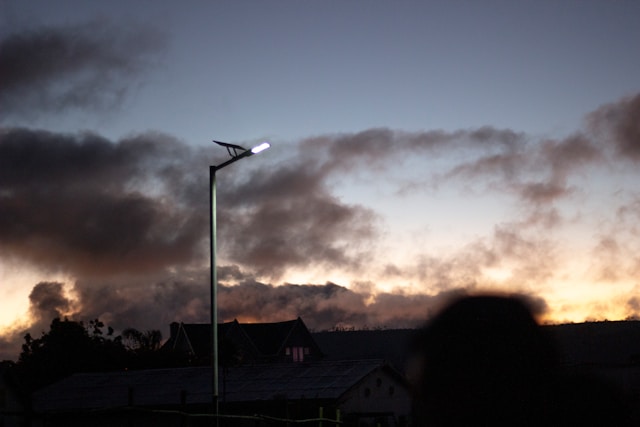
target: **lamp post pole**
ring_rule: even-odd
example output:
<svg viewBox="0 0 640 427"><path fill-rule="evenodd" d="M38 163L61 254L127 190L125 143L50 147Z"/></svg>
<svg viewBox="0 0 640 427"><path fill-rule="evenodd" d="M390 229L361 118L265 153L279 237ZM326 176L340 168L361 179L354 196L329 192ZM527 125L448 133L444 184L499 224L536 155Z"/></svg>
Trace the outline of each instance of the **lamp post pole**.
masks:
<svg viewBox="0 0 640 427"><path fill-rule="evenodd" d="M209 170L210 180L210 230L211 234L210 239L210 284L211 288L210 293L210 302L212 354L211 358L212 370L212 395L213 411L216 416L215 425L218 426L218 355L217 320L218 316L217 301L217 270L216 265L217 241L216 195L216 166L210 166Z"/></svg>
<svg viewBox="0 0 640 427"><path fill-rule="evenodd" d="M256 154L269 148L270 144L265 142L251 149L245 149L237 145L216 141L212 141L215 143L226 148L231 158L228 160L216 166L210 165L209 169L210 193L210 301L211 343L212 355L211 359L212 369L212 401L215 418L215 425L218 426L219 404L218 335L218 317L217 294L218 281L217 278L217 230L216 187L216 172L224 167L241 159Z"/></svg>

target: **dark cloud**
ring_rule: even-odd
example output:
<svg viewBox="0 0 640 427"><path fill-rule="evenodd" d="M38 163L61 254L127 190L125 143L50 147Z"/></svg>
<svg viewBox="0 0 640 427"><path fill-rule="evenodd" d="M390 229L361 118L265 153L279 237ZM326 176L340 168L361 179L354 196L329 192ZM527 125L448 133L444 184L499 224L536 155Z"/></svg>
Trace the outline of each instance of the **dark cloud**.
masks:
<svg viewBox="0 0 640 427"><path fill-rule="evenodd" d="M0 231L1 251L50 268L58 268L80 275L103 275L156 270L179 264L191 262L201 256L203 232L207 226L206 205L183 203L191 188L184 188L179 192L175 181L190 173L188 169L193 163L193 153L185 146L170 138L155 135L126 139L115 144L94 135L69 136L22 129L3 129L0 145ZM201 185L202 191L206 199L206 185ZM167 169L173 169L173 174L166 173Z"/></svg>
<svg viewBox="0 0 640 427"><path fill-rule="evenodd" d="M359 328L370 327L412 327L421 324L434 309L452 293L448 291L435 297L423 295L405 295L385 293L373 297L370 293L357 291L332 283L322 285L306 284L291 284L275 285L263 283L247 278L239 283L231 285L220 285L218 289L219 321L229 321L274 322L301 316L309 327L318 330L331 329L338 325L347 325ZM80 318L93 318L98 317L117 329L129 327L144 328L159 328L166 333L170 322L176 321L205 323L209 321L209 286L207 274L200 274L192 281L185 273L181 277L142 284L130 279L126 281L84 281L76 283L75 292L78 296L80 309L73 316Z"/></svg>
<svg viewBox="0 0 640 427"><path fill-rule="evenodd" d="M494 249L497 253L496 258L506 265L512 263L516 266L512 271L512 280L523 285L534 285L545 282L553 273L557 265L554 242L543 233L538 233L524 229L517 223L498 225L494 231L493 239Z"/></svg>
<svg viewBox="0 0 640 427"><path fill-rule="evenodd" d="M471 289L475 288L480 277L481 273L480 269L481 265L474 260L461 256L462 252L452 255L421 255L413 268L415 270L409 274L417 277L422 286L435 292L442 292L447 290L456 288Z"/></svg>
<svg viewBox="0 0 640 427"><path fill-rule="evenodd" d="M381 128L375 128L352 134L341 134L310 138L302 141L300 151L305 160L314 164L327 173L335 171L354 173L360 168L376 172L398 168L408 161L418 158L431 159L435 156L468 155L466 151L477 152L512 152L520 150L525 142L525 135L509 130L497 129L488 126L479 129L448 132L438 130L412 133Z"/></svg>
<svg viewBox="0 0 640 427"><path fill-rule="evenodd" d="M380 180L379 172L402 168L403 164L426 155L444 155L452 152L463 153L467 150L483 153L501 151L518 154L524 142L524 136L509 130L502 130L487 127L476 130L451 132L437 131L414 133L398 132L383 128L372 129L353 134L332 135L310 138L301 142L286 163L253 174L250 179L228 192L226 198L221 196L219 223L222 229L219 235L230 234L222 239L228 245L223 250L232 256L231 261L255 266L261 274L279 275L289 267L321 266L347 269L353 272L361 272L364 267L362 260L370 259L375 250L380 228L380 220L373 211L362 206L343 203L333 195L333 187L345 176L363 175L363 180ZM415 179L425 182L430 176L420 175ZM251 207L246 204L257 199L258 203ZM240 217L236 214L240 208L243 213Z"/></svg>
<svg viewBox="0 0 640 427"><path fill-rule="evenodd" d="M0 360L16 360L20 352L21 346L24 342L24 336L29 332L35 339L48 330L52 320L56 318L63 318L68 315L72 315L75 309L73 300L66 296L64 289L64 284L59 282L40 282L34 286L29 295L29 309L30 317L28 325L20 324L15 324L3 331L0 337Z"/></svg>
<svg viewBox="0 0 640 427"><path fill-rule="evenodd" d="M526 183L520 186L521 187L520 192L523 199L537 203L547 202L555 200L569 193L571 191L561 182L536 182L532 183Z"/></svg>
<svg viewBox="0 0 640 427"><path fill-rule="evenodd" d="M361 329L372 328L412 328L420 326L453 298L472 293L470 289L454 288L431 294L407 294L400 291L372 294L366 286L356 290L332 283L322 285L304 284L287 284L276 286L255 281L251 276L234 267L237 276L246 278L236 285L220 285L218 293L219 321L228 321L236 319L242 322L275 322L300 316L311 329L319 331L342 327ZM3 337L7 345L0 357L16 358L24 333L29 332L36 335L47 330L51 319L63 315L75 320L99 319L119 331L132 326L141 330L158 329L167 337L170 322L174 321L206 323L210 317L208 272L204 270L197 272L181 271L172 278L163 279L122 277L117 279L87 280L78 281L73 288L74 301L66 297L61 283L41 283L35 286L30 297L31 311L39 317L27 330ZM547 307L544 299L520 295L531 302L537 313L543 313Z"/></svg>
<svg viewBox="0 0 640 427"><path fill-rule="evenodd" d="M451 298L465 292L461 290L449 290L433 296L427 295L413 295L398 293L379 293L374 296L366 292L361 292L331 283L320 285L307 285L289 284L276 286L249 281L235 286L222 286L219 292L220 317L228 321L236 318L240 321L274 321L301 316L309 327L316 330L326 330L338 327L371 328L411 328L420 326L429 316Z"/></svg>
<svg viewBox="0 0 640 427"><path fill-rule="evenodd" d="M554 175L566 176L569 173L581 167L602 159L602 154L591 139L582 134L575 134L562 140L546 140L540 145L541 157L540 161L544 164L550 165Z"/></svg>
<svg viewBox="0 0 640 427"><path fill-rule="evenodd" d="M17 128L4 128L0 145L0 233L1 251L43 266L85 276L150 272L207 260L209 199L206 159L211 156L165 135L145 134L113 142L92 134L67 135ZM377 238L377 216L370 210L358 205L345 204L331 194L325 171L315 168L308 162L300 161L271 171L257 169L245 174L246 181L228 180L219 190L219 234L220 250L231 262L252 266L256 274L276 276L288 268L310 265L335 266L356 270L362 267L361 261Z"/></svg>
<svg viewBox="0 0 640 427"><path fill-rule="evenodd" d="M77 280L73 288L79 303L74 316L81 319L99 318L117 330L132 327L139 329L160 329L165 337L169 324L174 321L206 323L209 319L209 302L210 288L208 270L199 271L180 271L179 273L150 275L142 277L123 276L115 278L99 278Z"/></svg>
<svg viewBox="0 0 640 427"><path fill-rule="evenodd" d="M458 296L466 294L468 290L462 289L452 288L435 294L407 294L400 291L392 292L385 292L377 294L368 307L371 313L368 319L369 323L364 326L387 328L415 328L420 326L433 316L445 305L452 299ZM357 328L361 325L353 325Z"/></svg>
<svg viewBox="0 0 640 427"><path fill-rule="evenodd" d="M119 104L142 70L152 65L165 42L164 36L155 30L125 28L99 21L95 21L83 25L49 28L40 28L11 34L0 40L0 73L2 80L0 87L0 102L3 120L15 116L33 117L41 113L56 112L69 108L76 109L95 109L102 110Z"/></svg>
<svg viewBox="0 0 640 427"><path fill-rule="evenodd" d="M602 153L594 145L592 141L583 135L577 134L561 140L547 140L541 143L539 149L539 158L535 160L532 170L541 169L547 169L547 176L544 181L528 182L520 186L521 198L537 205L551 203L572 193L574 189L568 185L567 181L570 174L603 159Z"/></svg>
<svg viewBox="0 0 640 427"><path fill-rule="evenodd" d="M637 222L640 218L640 193L631 199L629 203L619 206L617 209L616 215L619 221L623 222L628 221L632 223Z"/></svg>
<svg viewBox="0 0 640 427"><path fill-rule="evenodd" d="M601 164L604 159L602 151L592 137L578 132L566 138L534 141L522 133L487 126L483 128L450 132L436 131L409 133L380 128L367 130L363 132L311 138L303 141L300 158L305 171L319 171L311 176L327 181L329 176L339 176L344 173L355 175L369 173L365 179L386 171L385 179L389 179L394 169L401 169L409 162L424 158L425 163L434 164L441 158L447 158L448 170L437 174L428 170L413 177L411 181L402 183L398 194L414 193L425 188L437 188L457 180L462 181L465 187L480 187L481 191L511 193L517 195L521 202L536 209L571 196L582 189L569 182L573 173L588 173L591 166Z"/></svg>
<svg viewBox="0 0 640 427"><path fill-rule="evenodd" d="M277 319L301 317L308 323L310 327L324 329L330 328L341 322L349 322L362 318L365 308L364 302L361 297L346 288L331 283L324 285L302 285L288 284L276 286L254 282L247 282L234 286L222 286L219 291L219 303L221 320L232 320L236 318L247 321L277 321Z"/></svg>
<svg viewBox="0 0 640 427"><path fill-rule="evenodd" d="M598 133L603 139L614 147L617 155L634 162L640 162L640 93L632 96L624 98L616 102L604 105L588 116L588 121L594 131Z"/></svg>
<svg viewBox="0 0 640 427"><path fill-rule="evenodd" d="M514 134L508 139L509 143L500 143L502 135L496 134L492 148L499 151L480 155L470 160L461 162L443 176L444 180L460 178L474 182L480 178L489 191L513 192L526 204L537 206L548 204L572 194L575 189L568 184L568 178L572 172L583 170L603 159L602 153L589 138L581 134L576 134L564 139L555 140L551 139L535 143L528 142L520 135ZM483 131L486 138L490 135ZM488 141L484 141L484 145L489 145Z"/></svg>
<svg viewBox="0 0 640 427"><path fill-rule="evenodd" d="M67 283L70 297L65 292L65 284L57 282L45 282L35 285L29 297L29 301L31 317L28 325L17 324L4 331L0 340L3 344L0 348L0 360L17 358L24 336L27 332L36 337L47 331L52 320L57 317L67 317L73 320L85 322L97 318L113 328L118 332L131 327L143 330L159 329L163 336L168 337L169 324L174 321L205 323L209 320L209 270L193 271L176 271L174 275L166 274L140 276L122 275L115 277L80 279L73 283Z"/></svg>
<svg viewBox="0 0 640 427"><path fill-rule="evenodd" d="M46 265L69 266L70 270L103 274L110 271L144 271L203 260L207 228L206 162L207 154L186 146L166 136L146 134L113 143L95 135L62 135L23 129L5 129L2 134L0 173L3 220L0 225L7 251ZM581 135L533 144L516 132L485 127L477 130L450 132L435 131L411 134L375 128L358 134L315 138L304 141L284 164L244 173L245 180L228 180L219 190L219 229L220 249L232 263L252 266L256 274L277 277L291 267L336 267L359 273L365 266L362 260L372 257L380 234L381 219L369 208L345 203L334 195L332 186L344 176L362 171L372 174L369 165L381 169L400 166L415 154L446 152L463 154L444 177L451 179L464 176L475 184L480 176L489 176L493 188L517 192L521 199L538 207L573 193L566 177L572 172L598 160L600 153L589 139ZM546 212L546 224L560 223L561 219ZM530 180L536 173L544 175L542 180ZM429 181L429 175L414 178Z"/></svg>
<svg viewBox="0 0 640 427"><path fill-rule="evenodd" d="M41 282L34 287L29 295L30 305L30 310L33 318L47 322L55 318L61 318L71 310L72 302L64 295L63 284L58 282Z"/></svg>
<svg viewBox="0 0 640 427"><path fill-rule="evenodd" d="M548 169L548 176L546 181L525 184L521 188L521 198L537 204L547 204L571 194L573 190L567 183L567 179L570 173L599 161L603 158L602 154L589 139L582 135L577 134L561 140L548 140L541 143L539 164L534 166L534 170L540 168Z"/></svg>
<svg viewBox="0 0 640 427"><path fill-rule="evenodd" d="M463 289L470 292L481 292L490 289L500 289L527 294L533 289L547 281L558 266L558 261L554 243L544 232L540 233L526 227L521 223L505 223L496 226L491 235L482 237L468 243L445 255L428 254L426 250L414 260L410 260L403 265L387 264L383 266L383 277L395 280L401 279L407 282L417 282L421 293L432 295L455 289ZM490 271L497 271L501 276L493 277Z"/></svg>
<svg viewBox="0 0 640 427"><path fill-rule="evenodd" d="M227 321L234 319L241 321L274 321L301 316L309 327L316 330L325 330L337 327L372 328L414 328L421 325L454 298L474 293L471 289L453 287L433 294L410 294L400 291L371 294L330 283L323 285L304 285L290 284L275 286L250 281L234 286L222 286L219 293L220 313L221 318ZM525 294L512 294L523 299L538 316L547 312L548 308L545 299Z"/></svg>
<svg viewBox="0 0 640 427"><path fill-rule="evenodd" d="M599 230L593 235L594 243L590 253L589 264L591 275L600 282L608 285L627 282L631 281L635 283L640 272L640 239L640 230L637 226L637 222L640 215L639 205L637 198L624 205L619 207L614 220L601 223Z"/></svg>
<svg viewBox="0 0 640 427"><path fill-rule="evenodd" d="M637 225L640 218L640 195L634 192L621 203L611 208L615 208L615 215L609 220L602 220L593 236L593 246L590 253L589 264L590 272L595 279L603 283L612 284L616 282L635 281L640 273L640 229ZM617 191L616 196L620 196Z"/></svg>
<svg viewBox="0 0 640 427"><path fill-rule="evenodd" d="M522 227L533 226L540 226L544 229L549 231L560 226L561 225L566 223L567 221L560 212L560 210L553 206L544 206L536 205L527 215L522 222Z"/></svg>
<svg viewBox="0 0 640 427"><path fill-rule="evenodd" d="M633 296L628 299L627 304L626 304L629 312L628 317L633 319L634 320L640 320L638 317L639 317L640 313L640 300L637 296Z"/></svg>
<svg viewBox="0 0 640 427"><path fill-rule="evenodd" d="M330 193L323 172L314 169L312 165L301 162L292 166L280 168L274 171L261 171L252 175L249 181L230 192L228 197L221 197L219 223L226 236L220 247L233 261L254 266L258 274L266 274L277 277L289 267L319 266L336 267L358 270L362 267L361 261L367 254L369 245L373 245L377 236L376 223L377 218L373 211L358 205L349 205L342 202ZM239 207L244 214L238 216ZM249 207L248 200L255 202Z"/></svg>
<svg viewBox="0 0 640 427"><path fill-rule="evenodd" d="M508 181L515 179L521 170L522 166L526 164L526 153L518 150L501 153L486 155L467 163L463 163L454 167L446 176L446 178L451 178L459 176L472 179L481 176L493 176Z"/></svg>

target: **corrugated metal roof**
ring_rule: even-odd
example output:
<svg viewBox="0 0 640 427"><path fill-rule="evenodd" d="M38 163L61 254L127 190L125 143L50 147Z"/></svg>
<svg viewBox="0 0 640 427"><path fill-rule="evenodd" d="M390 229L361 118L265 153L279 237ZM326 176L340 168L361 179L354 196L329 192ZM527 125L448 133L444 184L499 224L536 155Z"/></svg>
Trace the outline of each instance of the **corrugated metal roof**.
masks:
<svg viewBox="0 0 640 427"><path fill-rule="evenodd" d="M246 401L269 400L278 398L297 399L303 398L310 399L337 399L365 376L383 365L381 360L357 360L355 361L339 361L321 362L306 364L281 364L266 370L264 366L245 367L235 370L230 370L226 378L227 390L221 390L222 397L229 401Z"/></svg>
<svg viewBox="0 0 640 427"><path fill-rule="evenodd" d="M42 412L115 408L129 405L130 392L133 406L154 406L179 405L183 395L187 404L205 404L211 402L211 367L194 367L190 368L164 369L102 373L76 374L34 393L34 410ZM367 375L385 365L381 360L350 360L346 361L325 361L310 363L297 363L244 366L220 371L219 385L221 401L238 402L263 401L277 399L337 399Z"/></svg>

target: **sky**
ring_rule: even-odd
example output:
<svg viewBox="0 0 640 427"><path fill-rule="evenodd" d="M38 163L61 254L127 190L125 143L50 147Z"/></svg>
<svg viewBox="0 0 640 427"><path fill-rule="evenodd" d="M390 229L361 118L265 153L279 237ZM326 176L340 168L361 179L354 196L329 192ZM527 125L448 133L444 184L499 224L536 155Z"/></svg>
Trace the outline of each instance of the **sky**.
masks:
<svg viewBox="0 0 640 427"><path fill-rule="evenodd" d="M637 318L640 314L640 110L639 2L633 1L294 1L5 1L0 6L0 359L16 359L26 331L38 337L56 316L85 321L97 318L115 328L159 329L167 337L170 322L209 322L209 167L228 160L227 151L211 142L214 138L248 148L267 140L272 148L217 172L219 321L284 321L300 316L312 331L336 328L402 328L419 326L454 296L492 292L522 296L542 322L559 323Z"/></svg>

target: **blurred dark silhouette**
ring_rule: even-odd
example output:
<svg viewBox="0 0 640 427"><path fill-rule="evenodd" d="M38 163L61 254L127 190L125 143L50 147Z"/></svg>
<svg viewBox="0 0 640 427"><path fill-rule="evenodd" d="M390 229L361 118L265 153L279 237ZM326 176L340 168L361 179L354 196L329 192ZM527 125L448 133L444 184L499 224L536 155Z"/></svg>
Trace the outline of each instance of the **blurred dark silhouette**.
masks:
<svg viewBox="0 0 640 427"><path fill-rule="evenodd" d="M617 390L590 377L565 374L561 369L553 340L537 323L525 304L517 298L497 296L478 296L459 299L453 302L417 333L412 349L416 360L412 376L415 410L419 425L434 426L495 426L500 425L523 426L623 426L631 423L627 402Z"/></svg>

